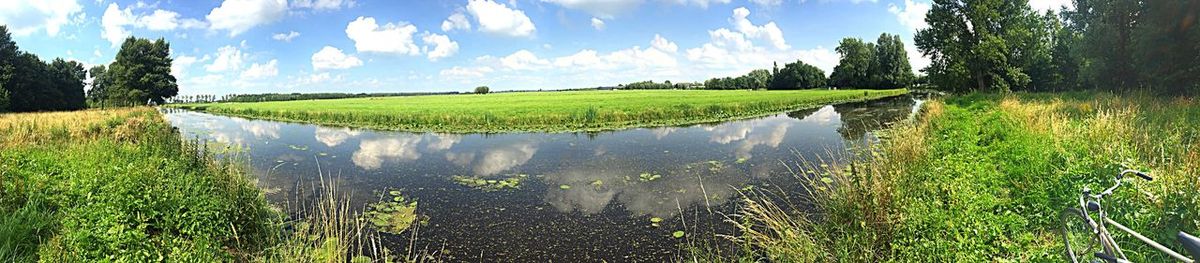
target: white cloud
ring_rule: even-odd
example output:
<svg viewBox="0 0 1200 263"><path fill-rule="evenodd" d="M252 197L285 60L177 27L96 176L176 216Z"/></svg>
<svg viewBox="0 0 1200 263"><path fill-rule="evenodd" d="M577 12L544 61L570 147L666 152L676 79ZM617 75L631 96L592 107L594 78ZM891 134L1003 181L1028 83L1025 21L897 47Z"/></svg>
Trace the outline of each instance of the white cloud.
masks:
<svg viewBox="0 0 1200 263"><path fill-rule="evenodd" d="M918 2L911 0L905 0L905 6L901 7L894 4L889 4L888 11L895 15L900 24L908 27L910 31L915 32L928 26L924 19L927 13L931 8L931 4L927 2Z"/></svg>
<svg viewBox="0 0 1200 263"><path fill-rule="evenodd" d="M388 53L400 55L420 55L420 50L414 42L413 35L417 32L417 28L413 25L403 22L398 24L388 23L380 27L374 18L370 17L359 17L354 21L350 22L345 29L347 36L355 42L355 46L358 52L371 52Z"/></svg>
<svg viewBox="0 0 1200 263"><path fill-rule="evenodd" d="M188 29L195 28L203 28L207 25L202 21L194 19L181 19L179 14L173 11L161 10L156 10L149 15L138 18L134 26L143 27L150 30L159 31L167 31L174 30L178 28Z"/></svg>
<svg viewBox="0 0 1200 263"><path fill-rule="evenodd" d="M309 8L317 10L335 10L340 9L343 7L353 7L356 3L352 0L294 0L292 6L299 8Z"/></svg>
<svg viewBox="0 0 1200 263"><path fill-rule="evenodd" d="M931 60L923 55L915 45L910 41L905 43L905 47L906 53L909 59L911 68L915 72L925 68L931 64Z"/></svg>
<svg viewBox="0 0 1200 263"><path fill-rule="evenodd" d="M82 6L74 0L11 0L0 2L0 24L7 25L11 33L18 36L26 36L38 31L44 30L51 37L56 36L63 26L74 23L72 18L83 10Z"/></svg>
<svg viewBox="0 0 1200 263"><path fill-rule="evenodd" d="M155 10L147 16L135 15L129 7L122 9L115 3L110 3L107 7L101 19L101 36L110 42L111 46L115 47L123 42L132 33L125 27L130 26L137 28L142 28L154 31L169 31L179 29L188 29L203 28L208 25L204 22L199 20L187 18L180 18L180 14L172 11L164 10Z"/></svg>
<svg viewBox="0 0 1200 263"><path fill-rule="evenodd" d="M286 0L226 0L218 7L213 9L206 17L213 30L227 30L232 37L242 33L256 26L273 22L279 20L286 14L287 8L287 4Z"/></svg>
<svg viewBox="0 0 1200 263"><path fill-rule="evenodd" d="M599 17L610 19L620 14L624 14L632 10L643 2L643 0L540 0L543 2L551 3L572 9L580 10Z"/></svg>
<svg viewBox="0 0 1200 263"><path fill-rule="evenodd" d="M549 65L551 63L544 59L540 59L530 51L522 49L509 55L499 59L500 65L504 68L512 70L529 70L538 69Z"/></svg>
<svg viewBox="0 0 1200 263"><path fill-rule="evenodd" d="M454 78L478 78L482 77L486 74L495 71L490 67L485 66L479 67L463 67L455 66L448 69L444 69L439 72L439 75L443 77Z"/></svg>
<svg viewBox="0 0 1200 263"><path fill-rule="evenodd" d="M1061 8L1065 8L1070 10L1074 10L1074 6L1071 0L1030 0L1029 4L1033 10L1040 12L1044 12L1048 10L1053 10L1057 12Z"/></svg>
<svg viewBox="0 0 1200 263"><path fill-rule="evenodd" d="M299 33L295 31L289 31L291 32L283 33L277 33L272 35L272 39L280 41L289 42L293 39L301 35Z"/></svg>
<svg viewBox="0 0 1200 263"><path fill-rule="evenodd" d="M471 25L467 18L464 14L460 12L456 12L448 17L441 25L441 29L445 32L450 32L456 30L471 30Z"/></svg>
<svg viewBox="0 0 1200 263"><path fill-rule="evenodd" d="M218 49L213 62L205 67L208 72L222 72L240 69L242 65L243 61L246 57L246 55L236 47L227 45Z"/></svg>
<svg viewBox="0 0 1200 263"><path fill-rule="evenodd" d="M784 0L751 0L749 1L760 6L778 6L782 4Z"/></svg>
<svg viewBox="0 0 1200 263"><path fill-rule="evenodd" d="M419 159L422 154L416 149L422 138L418 136L405 136L403 137L362 140L358 150L353 153L351 159L354 164L364 169L371 170L380 168L384 162L389 160L400 161L409 161Z"/></svg>
<svg viewBox="0 0 1200 263"><path fill-rule="evenodd" d="M651 47L661 50L666 52L673 53L677 52L678 48L676 44L657 34L656 34L651 42Z"/></svg>
<svg viewBox="0 0 1200 263"><path fill-rule="evenodd" d="M199 60L196 57L183 55L184 56L178 56L173 59L171 67L171 74L178 79L182 79L186 74L186 69Z"/></svg>
<svg viewBox="0 0 1200 263"><path fill-rule="evenodd" d="M330 46L326 46L319 51L313 54L311 58L313 69L317 71L328 69L345 69L360 66L364 63L361 60L353 56L344 54L340 49Z"/></svg>
<svg viewBox="0 0 1200 263"><path fill-rule="evenodd" d="M427 56L430 61L436 61L442 58L451 56L457 53L459 47L457 42L450 40L448 36L426 32L422 39L422 40L426 45L424 49ZM433 49L429 47L433 45Z"/></svg>
<svg viewBox="0 0 1200 263"><path fill-rule="evenodd" d="M591 26L597 30L604 30L605 26L605 22L598 18L595 17L591 18Z"/></svg>
<svg viewBox="0 0 1200 263"><path fill-rule="evenodd" d="M273 77L278 75L277 60L273 59L266 64L262 64L254 63L246 70L241 74L241 78L246 79L257 79L269 77Z"/></svg>
<svg viewBox="0 0 1200 263"><path fill-rule="evenodd" d="M744 7L739 7L733 11L733 16L729 21L734 25L736 30L744 34L749 38L760 38L769 41L772 46L783 51L791 47L787 44L779 27L773 22L769 22L761 26L756 26L746 18L751 12Z"/></svg>
<svg viewBox="0 0 1200 263"><path fill-rule="evenodd" d="M727 4L731 2L730 0L668 0L683 5L696 5L702 8L706 8L712 4Z"/></svg>
<svg viewBox="0 0 1200 263"><path fill-rule="evenodd" d="M530 19L523 11L519 10L511 9L503 3L498 3L491 0L469 0L466 10L475 17L480 30L484 32L515 37L527 37L532 36L537 29Z"/></svg>

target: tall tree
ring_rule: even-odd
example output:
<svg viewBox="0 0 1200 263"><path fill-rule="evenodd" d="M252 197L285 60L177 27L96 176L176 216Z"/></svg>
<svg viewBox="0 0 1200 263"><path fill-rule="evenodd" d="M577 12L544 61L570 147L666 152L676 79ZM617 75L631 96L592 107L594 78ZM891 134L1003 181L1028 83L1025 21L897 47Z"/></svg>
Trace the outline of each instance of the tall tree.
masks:
<svg viewBox="0 0 1200 263"><path fill-rule="evenodd" d="M1083 34L1079 48L1086 60L1083 64L1082 74L1099 88L1110 90L1133 89L1140 86L1140 80L1134 67L1133 40L1133 32L1136 25L1138 15L1142 9L1141 1L1129 0L1075 0L1075 10L1067 12L1073 27Z"/></svg>
<svg viewBox="0 0 1200 263"><path fill-rule="evenodd" d="M95 65L88 72L92 79L90 90L87 93L87 99L90 103L97 104L102 104L107 100L106 91L111 85L111 77L107 73L106 67L103 65Z"/></svg>
<svg viewBox="0 0 1200 263"><path fill-rule="evenodd" d="M750 83L748 84L750 89L767 89L772 79L772 75L771 71L764 69L758 69L752 71L746 75L749 79Z"/></svg>
<svg viewBox="0 0 1200 263"><path fill-rule="evenodd" d="M110 97L117 96L126 103L137 104L143 104L148 101L158 104L164 103L165 99L177 95L178 89L175 77L170 74L171 59L169 44L163 39L152 41L145 39L131 37L126 39L117 55L116 59L108 69L113 87L106 91Z"/></svg>
<svg viewBox="0 0 1200 263"><path fill-rule="evenodd" d="M1143 1L1143 6L1138 12L1132 33L1133 41L1135 67L1140 74L1141 79L1162 93L1179 94L1194 94L1200 91L1200 1L1160 0L1162 1Z"/></svg>
<svg viewBox="0 0 1200 263"><path fill-rule="evenodd" d="M874 44L865 42L857 38L843 38L836 49L841 57L839 63L834 69L830 77L830 86L842 88L870 88L874 85L870 81L870 74L871 64L875 62L874 53L875 51Z"/></svg>
<svg viewBox="0 0 1200 263"><path fill-rule="evenodd" d="M51 79L51 89L57 89L58 95L59 107L55 110L73 110L82 109L86 107L84 92L84 82L86 78L86 72L81 63L74 61L67 61L57 57L49 66L49 71Z"/></svg>
<svg viewBox="0 0 1200 263"><path fill-rule="evenodd" d="M1057 73L1057 77L1051 79L1049 91L1076 90L1090 85L1086 84L1086 80L1080 77L1080 70L1083 60L1077 48L1081 39L1081 33L1069 25L1069 19L1067 23L1058 22L1059 26L1055 28L1052 47L1051 48L1051 70ZM1067 17L1066 12L1060 16Z"/></svg>
<svg viewBox="0 0 1200 263"><path fill-rule="evenodd" d="M0 112L6 111L10 109L11 99L11 91L8 89L11 85L12 74L17 57L18 51L16 44L12 40L6 25L0 25Z"/></svg>
<svg viewBox="0 0 1200 263"><path fill-rule="evenodd" d="M879 37L875 44L874 58L869 75L873 85L868 86L872 88L888 89L901 88L909 86L915 78L900 36L883 33Z"/></svg>
<svg viewBox="0 0 1200 263"><path fill-rule="evenodd" d="M827 82L827 78L822 70L814 66L810 65L798 60L798 61L786 64L784 68L777 74L773 77L770 89L782 90L805 89L826 87Z"/></svg>
<svg viewBox="0 0 1200 263"><path fill-rule="evenodd" d="M1010 90L1012 86L1022 87L1028 83L1028 76L1024 74L1016 63L1009 62L1024 49L1022 43L1010 41L1015 37L1023 33L1022 22L1032 13L1026 0L934 0L931 9L925 18L930 27L918 31L915 37L915 43L924 55L931 59L931 65L925 69L931 82L940 88L959 91L971 89L980 90Z"/></svg>

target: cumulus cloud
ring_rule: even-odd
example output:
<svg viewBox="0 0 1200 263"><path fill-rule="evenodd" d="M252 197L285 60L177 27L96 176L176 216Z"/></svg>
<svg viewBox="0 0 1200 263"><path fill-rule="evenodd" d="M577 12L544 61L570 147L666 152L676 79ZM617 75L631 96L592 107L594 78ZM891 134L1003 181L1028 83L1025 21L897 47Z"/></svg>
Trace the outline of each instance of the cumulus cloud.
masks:
<svg viewBox="0 0 1200 263"><path fill-rule="evenodd" d="M733 11L733 16L729 21L734 25L736 30L749 38L760 38L766 40L777 49L785 50L791 47L787 44L779 27L773 22L769 22L761 26L756 26L746 18L750 15L750 11L744 7L740 7Z"/></svg>
<svg viewBox="0 0 1200 263"><path fill-rule="evenodd" d="M186 74L186 69L195 63L199 61L198 57L182 55L174 58L172 62L171 69L171 74L177 78L182 79Z"/></svg>
<svg viewBox="0 0 1200 263"><path fill-rule="evenodd" d="M674 53L678 50L678 46L673 42L670 41L658 34L655 34L654 38L651 42L652 47L660 50L665 52Z"/></svg>
<svg viewBox="0 0 1200 263"><path fill-rule="evenodd" d="M248 69L242 72L241 77L244 79L257 79L269 77L273 77L278 75L277 60L273 59L268 62L264 64L255 63L251 65Z"/></svg>
<svg viewBox="0 0 1200 263"><path fill-rule="evenodd" d="M356 3L352 0L294 0L293 3L293 7L302 8L310 8L316 10L336 10L340 9L344 7L353 7Z"/></svg>
<svg viewBox="0 0 1200 263"><path fill-rule="evenodd" d="M760 6L777 6L782 4L784 0L751 0L749 1Z"/></svg>
<svg viewBox="0 0 1200 263"><path fill-rule="evenodd" d="M246 55L236 47L228 45L219 48L212 63L206 66L205 69L210 72L222 72L240 69L244 59L245 61Z"/></svg>
<svg viewBox="0 0 1200 263"><path fill-rule="evenodd" d="M73 23L72 18L83 11L82 6L75 0L17 0L15 1L3 1L0 5L0 24L7 25L10 32L17 36L26 36L45 29L46 34L52 37L57 35L63 26Z"/></svg>
<svg viewBox="0 0 1200 263"><path fill-rule="evenodd" d="M490 0L469 0L466 10L470 14L476 19L480 31L495 34L516 37L527 37L532 36L536 29L535 25L523 11L509 8L507 5Z"/></svg>
<svg viewBox="0 0 1200 263"><path fill-rule="evenodd" d="M293 39L301 35L299 33L295 31L289 31L291 32L283 33L277 33L272 35L272 39L280 41L289 42Z"/></svg>
<svg viewBox="0 0 1200 263"><path fill-rule="evenodd" d="M832 50L819 46L813 49L801 50L793 50L786 42L782 32L774 22L769 22L760 26L754 24L746 19L750 13L748 9L742 8L736 8L729 21L734 29L722 28L709 31L710 41L698 47L688 49L684 52L688 60L693 62L692 66L713 75L741 75L754 69L769 68L777 61L781 64L799 60L817 67L829 74L838 61L838 55Z"/></svg>
<svg viewBox="0 0 1200 263"><path fill-rule="evenodd" d="M286 0L226 0L218 7L213 9L206 17L213 30L227 30L231 37L238 35L256 26L274 22L282 18L286 13L288 7Z"/></svg>
<svg viewBox="0 0 1200 263"><path fill-rule="evenodd" d="M597 30L604 30L605 26L605 22L598 18L595 17L591 18L591 26Z"/></svg>
<svg viewBox="0 0 1200 263"><path fill-rule="evenodd" d="M503 68L513 70L529 70L538 69L549 65L551 63L547 60L538 58L535 54L527 50L522 49L509 55L499 59L500 64Z"/></svg>
<svg viewBox="0 0 1200 263"><path fill-rule="evenodd" d="M138 15L133 13L130 7L122 9L117 3L110 3L107 7L101 19L101 37L110 42L113 47L119 45L131 34L127 27L141 28L154 31L169 31L179 29L186 29L203 28L208 25L204 22L199 20L187 18L181 18L180 14L172 11L164 10L155 10L149 14L145 15Z"/></svg>
<svg viewBox="0 0 1200 263"><path fill-rule="evenodd" d="M486 74L495 71L490 67L485 66L475 67L465 67L455 66L450 68L441 70L439 73L440 76L450 78L458 78L462 79L481 78Z"/></svg>
<svg viewBox="0 0 1200 263"><path fill-rule="evenodd" d="M448 17L441 25L441 29L445 32L449 32L457 30L471 30L471 25L467 18L464 14L460 12L456 12Z"/></svg>
<svg viewBox="0 0 1200 263"><path fill-rule="evenodd" d="M897 21L902 25L907 26L912 33L929 26L924 19L926 14L931 8L931 4L927 2L919 2L911 0L905 0L903 7L893 4L889 4L888 11L896 16Z"/></svg>
<svg viewBox="0 0 1200 263"><path fill-rule="evenodd" d="M706 8L713 4L727 4L731 2L730 0L668 0L683 5L694 5L698 6L702 8Z"/></svg>
<svg viewBox="0 0 1200 263"><path fill-rule="evenodd" d="M398 24L390 23L380 26L373 17L359 17L354 21L350 22L347 26L345 30L348 37L355 42L355 46L358 52L370 52L387 53L401 55L419 55L421 50L414 42L414 35L417 31L416 26L403 22Z"/></svg>
<svg viewBox="0 0 1200 263"><path fill-rule="evenodd" d="M330 46L325 46L319 51L313 54L311 58L313 69L317 71L329 69L345 69L360 66L364 63L359 59L351 55L346 55L340 49Z"/></svg>
<svg viewBox="0 0 1200 263"><path fill-rule="evenodd" d="M459 47L457 42L452 41L448 36L426 32L426 34L422 37L422 41L426 44L424 51L430 61L436 61L442 58L451 56L457 53Z"/></svg>

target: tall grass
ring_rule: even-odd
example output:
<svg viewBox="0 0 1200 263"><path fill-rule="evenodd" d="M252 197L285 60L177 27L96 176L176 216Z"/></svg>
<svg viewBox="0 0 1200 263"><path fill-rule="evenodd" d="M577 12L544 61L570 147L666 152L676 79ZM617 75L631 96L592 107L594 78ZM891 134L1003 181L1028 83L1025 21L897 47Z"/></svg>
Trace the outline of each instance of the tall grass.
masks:
<svg viewBox="0 0 1200 263"><path fill-rule="evenodd" d="M849 162L825 173L802 173L802 179L809 188L805 202L817 208L803 213L777 207L797 204L747 194L737 225L743 230L738 239L756 247L772 260L880 262L885 261L922 262L973 262L984 261L1055 262L1063 260L1057 220L1060 211L1073 204L1084 185L1096 189L1107 186L1122 166L1147 170L1155 176L1155 181L1129 183L1104 203L1113 219L1167 245L1178 248L1172 236L1178 231L1195 233L1200 225L1200 181L1195 170L1200 164L1198 132L1200 113L1192 99L1084 93L1074 94L970 95L929 102L918 119L886 131L883 143L874 147L869 158ZM1117 233L1117 241L1134 262L1162 262L1171 260L1129 236Z"/></svg>
<svg viewBox="0 0 1200 263"><path fill-rule="evenodd" d="M578 131L593 131L652 126L696 124L757 116L841 102L861 101L905 94L906 90L810 90L788 91L715 91L693 90L533 92L477 95L450 95L246 103L190 104L170 106L236 116L339 126L395 130L449 132Z"/></svg>
<svg viewBox="0 0 1200 263"><path fill-rule="evenodd" d="M236 156L217 157L207 144L184 140L151 107L57 113L0 114L0 215L0 262L85 262L106 261L129 262L166 261L199 262L236 261L289 262L389 262L397 260L416 262L417 257L396 258L377 247L378 236L363 229L352 209L332 187L319 203L301 209L308 212L289 220L267 202L250 177L244 162Z"/></svg>

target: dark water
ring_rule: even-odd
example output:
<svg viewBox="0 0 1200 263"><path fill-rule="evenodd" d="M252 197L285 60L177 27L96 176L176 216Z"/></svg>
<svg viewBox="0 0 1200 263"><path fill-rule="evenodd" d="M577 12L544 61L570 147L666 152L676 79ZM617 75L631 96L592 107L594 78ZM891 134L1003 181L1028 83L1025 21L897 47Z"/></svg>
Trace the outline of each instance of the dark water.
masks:
<svg viewBox="0 0 1200 263"><path fill-rule="evenodd" d="M798 161L836 158L845 149L874 139L870 133L911 114L921 101L907 96L860 103L841 104L753 119L695 126L636 129L594 134L578 133L536 133L459 135L362 130L244 119L181 111L169 111L166 118L186 136L241 146L270 201L283 204L306 198L314 185L319 185L318 162L322 171L335 176L340 192L349 195L355 208L379 200L382 192L398 189L419 203L416 212L429 221L420 227L415 245L432 247L455 261L548 262L662 262L678 257L680 244L691 242L721 242L715 235L735 233L723 216L734 212L737 190L751 186L790 191L799 189L787 165ZM457 184L451 176L474 176L486 179L502 179L527 174L519 189L488 191ZM405 251L411 235L384 235L395 251ZM655 180L641 180L641 174L662 175ZM665 219L656 227L651 224L652 217ZM674 231L685 231L685 238L672 237Z"/></svg>

